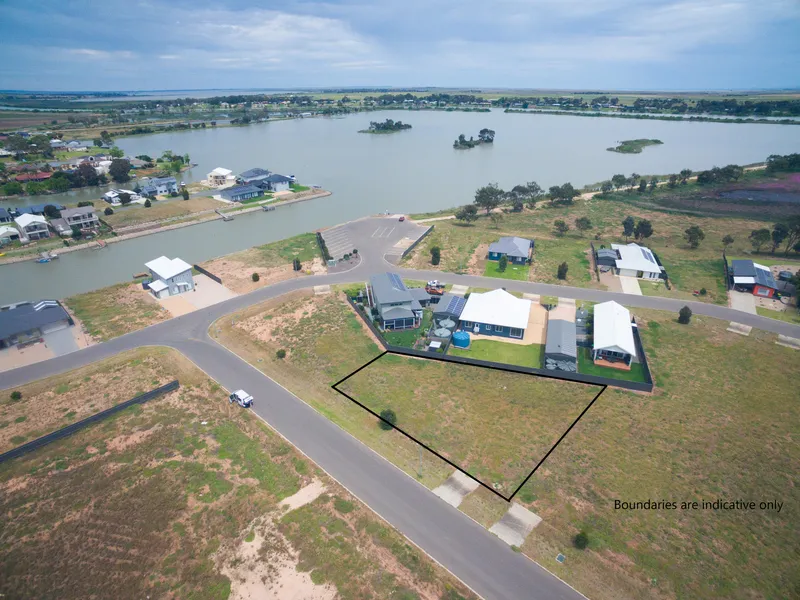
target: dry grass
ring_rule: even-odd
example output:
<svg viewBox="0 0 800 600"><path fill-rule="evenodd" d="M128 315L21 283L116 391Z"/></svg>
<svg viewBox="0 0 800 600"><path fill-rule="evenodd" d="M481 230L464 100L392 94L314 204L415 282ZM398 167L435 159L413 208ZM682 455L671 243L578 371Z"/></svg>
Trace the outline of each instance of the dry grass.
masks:
<svg viewBox="0 0 800 600"><path fill-rule="evenodd" d="M212 198L199 196L185 201L180 198L173 199L166 201L153 201L150 209L138 204L132 204L127 207L115 207L113 215L103 216L103 220L113 227L118 228L171 218L188 216L203 211L210 211L230 205Z"/></svg>

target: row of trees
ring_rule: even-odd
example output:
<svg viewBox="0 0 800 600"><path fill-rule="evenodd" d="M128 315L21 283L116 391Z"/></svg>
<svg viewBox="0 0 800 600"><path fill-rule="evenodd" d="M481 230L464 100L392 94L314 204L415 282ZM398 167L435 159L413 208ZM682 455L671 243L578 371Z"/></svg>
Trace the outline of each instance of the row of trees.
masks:
<svg viewBox="0 0 800 600"><path fill-rule="evenodd" d="M764 245L769 245L771 253L775 254L776 250L783 244L784 256L788 255L790 248L796 252L800 252L800 216L789 218L786 222L775 223L771 230L767 228L763 228L752 230L748 238L755 251L759 253Z"/></svg>
<svg viewBox="0 0 800 600"><path fill-rule="evenodd" d="M372 132L390 132L399 131L412 128L412 126L401 121L396 121L387 118L384 122L379 122L371 121L368 130Z"/></svg>
<svg viewBox="0 0 800 600"><path fill-rule="evenodd" d="M534 180L525 184L516 185L510 191L504 191L495 183L491 183L478 189L475 194L475 198L473 204L463 206L455 212L457 220L469 223L475 221L478 217L478 210L484 210L488 216L496 209L502 205L510 205L512 212L520 212L525 207L534 208L537 202L548 196L552 205L570 205L580 193L569 182L559 186L551 186L547 193Z"/></svg>

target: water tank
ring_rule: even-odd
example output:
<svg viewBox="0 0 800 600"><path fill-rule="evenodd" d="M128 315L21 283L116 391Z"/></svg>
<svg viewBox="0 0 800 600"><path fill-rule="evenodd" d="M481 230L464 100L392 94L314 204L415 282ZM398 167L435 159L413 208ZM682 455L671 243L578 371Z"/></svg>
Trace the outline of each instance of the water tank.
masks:
<svg viewBox="0 0 800 600"><path fill-rule="evenodd" d="M468 348L470 344L470 337L468 332L462 331L458 331L453 334L452 339L452 343L455 347L460 348Z"/></svg>

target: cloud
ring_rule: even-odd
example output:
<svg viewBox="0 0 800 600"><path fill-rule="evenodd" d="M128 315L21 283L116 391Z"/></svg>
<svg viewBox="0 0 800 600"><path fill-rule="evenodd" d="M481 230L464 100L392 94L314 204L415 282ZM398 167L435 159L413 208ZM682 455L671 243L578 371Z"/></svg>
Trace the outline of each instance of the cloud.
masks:
<svg viewBox="0 0 800 600"><path fill-rule="evenodd" d="M133 58L136 56L133 52L125 50L113 51L85 48L68 48L57 50L78 56L87 57L92 59L107 60L112 60L124 58L128 59Z"/></svg>

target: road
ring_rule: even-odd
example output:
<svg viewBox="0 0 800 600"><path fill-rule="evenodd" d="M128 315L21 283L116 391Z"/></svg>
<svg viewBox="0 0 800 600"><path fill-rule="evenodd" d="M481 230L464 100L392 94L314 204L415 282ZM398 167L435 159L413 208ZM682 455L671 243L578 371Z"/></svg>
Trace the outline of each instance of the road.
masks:
<svg viewBox="0 0 800 600"><path fill-rule="evenodd" d="M10 388L76 368L140 346L161 345L176 348L227 389L247 388L256 398L255 412L289 441L375 511L484 598L503 599L579 600L581 595L536 564L512 550L498 538L434 495L428 490L279 385L211 339L207 330L216 319L265 300L314 285L364 282L369 276L392 268L383 257L400 238L419 234L418 225L400 222L385 238L375 234L386 230L386 219L370 219L353 222L351 233L363 260L352 271L284 281L76 352L0 374L0 389ZM695 313L731 320L776 333L800 338L800 326L739 312L726 307L647 296L637 296L580 288L503 280L506 289L594 301L616 300L626 306L676 311L687 303ZM415 279L432 279L478 287L497 287L498 279L395 268L403 276Z"/></svg>

